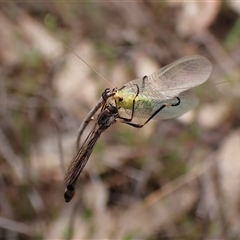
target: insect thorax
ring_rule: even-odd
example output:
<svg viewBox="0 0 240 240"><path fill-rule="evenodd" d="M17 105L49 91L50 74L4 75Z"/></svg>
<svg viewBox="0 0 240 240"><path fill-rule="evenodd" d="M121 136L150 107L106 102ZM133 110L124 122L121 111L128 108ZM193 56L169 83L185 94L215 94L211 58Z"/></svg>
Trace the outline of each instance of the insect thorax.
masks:
<svg viewBox="0 0 240 240"><path fill-rule="evenodd" d="M122 108L131 110L133 106L133 102L135 98L135 107L136 109L138 105L143 105L141 104L148 105L148 107L151 107L151 101L145 96L140 93L137 95L135 91L131 91L131 89L123 89L118 91L117 91L113 98L116 102L117 106Z"/></svg>

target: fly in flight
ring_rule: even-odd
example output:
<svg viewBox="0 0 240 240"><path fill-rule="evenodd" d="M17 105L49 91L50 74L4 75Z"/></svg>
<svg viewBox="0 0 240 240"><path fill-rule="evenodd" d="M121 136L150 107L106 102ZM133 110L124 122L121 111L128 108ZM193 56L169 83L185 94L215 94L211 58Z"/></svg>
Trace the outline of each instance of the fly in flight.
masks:
<svg viewBox="0 0 240 240"><path fill-rule="evenodd" d="M164 67L148 76L138 79L133 80L127 83L120 89L115 88L111 91L108 87L103 93L102 96L96 105L89 113L81 125L79 132L79 138L86 127L91 120L94 114L101 108L97 121L86 139L71 162L65 176L64 182L66 187L64 197L66 202L70 202L74 195L78 178L86 164L100 135L113 124L118 121L140 129L152 119L169 119L178 117L196 107L198 103L198 99L193 96L179 96L179 94L203 83L209 78L212 68L211 63L205 58L201 56L195 55L182 58ZM139 124L132 121L134 117L146 119L143 124ZM130 118L120 116L120 109L124 109Z"/></svg>

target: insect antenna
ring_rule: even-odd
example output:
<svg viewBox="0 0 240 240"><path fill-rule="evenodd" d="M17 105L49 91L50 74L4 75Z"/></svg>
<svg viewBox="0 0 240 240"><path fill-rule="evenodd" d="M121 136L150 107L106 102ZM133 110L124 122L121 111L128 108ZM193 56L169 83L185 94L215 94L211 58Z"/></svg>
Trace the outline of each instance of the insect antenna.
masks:
<svg viewBox="0 0 240 240"><path fill-rule="evenodd" d="M93 71L100 77L104 80L111 86L113 87L113 85L109 82L111 81L109 81L95 69L89 64L81 57L70 48L70 47L60 40L61 44L65 47L79 59L84 63ZM51 34L55 35L54 34L50 28L47 21L50 16L50 14L48 14L45 18L45 20L44 21L47 28L51 33Z"/></svg>

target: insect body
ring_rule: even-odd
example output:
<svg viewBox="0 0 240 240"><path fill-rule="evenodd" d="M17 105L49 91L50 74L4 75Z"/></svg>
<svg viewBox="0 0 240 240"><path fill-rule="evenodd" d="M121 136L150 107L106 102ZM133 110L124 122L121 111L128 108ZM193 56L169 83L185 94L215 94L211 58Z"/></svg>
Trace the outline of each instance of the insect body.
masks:
<svg viewBox="0 0 240 240"><path fill-rule="evenodd" d="M115 88L113 90L107 89L103 93L101 98L93 109L89 113L83 122L80 128L79 138L95 113L101 108L97 122L71 162L65 176L65 182L66 190L64 196L66 202L69 202L74 196L77 180L81 172L85 166L91 154L97 140L104 131L117 121L130 125L137 128L141 128L152 119L168 119L178 117L196 107L198 103L198 99L193 96L179 96L179 94L189 89L199 85L206 81L210 75L212 67L210 62L205 57L195 55L182 58L141 79L132 80L119 89ZM147 119L142 125L132 122L134 117ZM127 118L120 116L119 110L124 109L130 117Z"/></svg>

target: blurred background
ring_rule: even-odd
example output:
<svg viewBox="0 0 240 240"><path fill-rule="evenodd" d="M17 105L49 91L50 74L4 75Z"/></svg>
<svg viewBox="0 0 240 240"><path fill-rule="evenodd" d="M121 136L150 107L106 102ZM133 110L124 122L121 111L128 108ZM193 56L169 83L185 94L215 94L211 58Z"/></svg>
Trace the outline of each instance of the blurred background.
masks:
<svg viewBox="0 0 240 240"><path fill-rule="evenodd" d="M117 239L221 239L237 239L240 235L240 104L240 3L236 1L176 1L128 1L34 2L0 3L0 200L0 238L13 239ZM212 75L206 83L192 90L201 102L197 108L177 119L162 121L151 121L140 130L118 123L102 134L80 178L75 198L68 204L63 199L64 187L63 180L65 171L76 150L77 130L86 115L94 106L106 87L120 87L130 80L150 74L160 68L182 57L197 54L207 57L213 65ZM96 74L73 53L82 58L102 75L108 82ZM83 135L84 140L94 123L90 123Z"/></svg>

